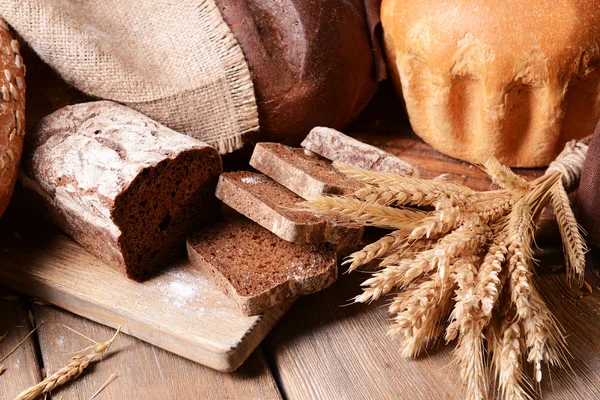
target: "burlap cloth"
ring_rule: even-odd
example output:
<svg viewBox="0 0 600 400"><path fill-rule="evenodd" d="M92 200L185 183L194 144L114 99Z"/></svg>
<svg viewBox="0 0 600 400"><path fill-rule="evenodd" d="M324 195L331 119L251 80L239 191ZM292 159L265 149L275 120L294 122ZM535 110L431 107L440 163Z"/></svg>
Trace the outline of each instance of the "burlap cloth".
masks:
<svg viewBox="0 0 600 400"><path fill-rule="evenodd" d="M251 76L241 50L213 0L1 0L0 14L12 26L43 60L55 69L65 81L91 96L123 103L176 130L197 138L214 146L223 154L239 148L243 145L243 136L258 130L258 117Z"/></svg>
<svg viewBox="0 0 600 400"><path fill-rule="evenodd" d="M587 232L587 239L589 244L595 246L596 248L600 247L600 122L595 130L589 145L580 180L579 188L577 194L577 204L576 208L578 221Z"/></svg>

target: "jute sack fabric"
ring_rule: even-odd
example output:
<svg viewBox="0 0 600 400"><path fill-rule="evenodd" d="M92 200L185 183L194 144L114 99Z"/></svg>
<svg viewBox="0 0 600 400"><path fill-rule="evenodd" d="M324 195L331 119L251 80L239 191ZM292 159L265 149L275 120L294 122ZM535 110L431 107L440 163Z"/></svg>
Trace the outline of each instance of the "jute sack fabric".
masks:
<svg viewBox="0 0 600 400"><path fill-rule="evenodd" d="M1 0L0 13L45 62L52 66L64 80L89 95L122 103L177 131L190 135L214 146L223 154L242 147L244 137L258 130L258 117L251 76L241 50L213 0Z"/></svg>

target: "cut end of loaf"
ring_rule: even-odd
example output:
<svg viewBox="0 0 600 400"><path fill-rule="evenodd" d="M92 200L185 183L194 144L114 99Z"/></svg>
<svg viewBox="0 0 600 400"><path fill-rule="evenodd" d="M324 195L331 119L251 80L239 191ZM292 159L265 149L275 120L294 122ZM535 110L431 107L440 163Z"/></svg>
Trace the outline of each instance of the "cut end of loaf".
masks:
<svg viewBox="0 0 600 400"><path fill-rule="evenodd" d="M297 296L310 294L326 288L336 280L337 276L336 254L331 245L323 244L301 244L287 242L250 220L241 217L216 223L189 237L187 241L188 256L192 263L201 269L217 283L238 305L243 312L248 315L258 314L286 300Z"/></svg>
<svg viewBox="0 0 600 400"><path fill-rule="evenodd" d="M200 149L193 149L182 153L173 159L166 159L155 166L144 169L122 194L116 199L112 219L122 232L118 242L123 255L123 266L128 277L137 280L144 279L179 255L185 254L185 238L189 232L207 222L215 219L219 214L220 205L214 194L217 178L221 171L219 156L214 148L207 147Z"/></svg>

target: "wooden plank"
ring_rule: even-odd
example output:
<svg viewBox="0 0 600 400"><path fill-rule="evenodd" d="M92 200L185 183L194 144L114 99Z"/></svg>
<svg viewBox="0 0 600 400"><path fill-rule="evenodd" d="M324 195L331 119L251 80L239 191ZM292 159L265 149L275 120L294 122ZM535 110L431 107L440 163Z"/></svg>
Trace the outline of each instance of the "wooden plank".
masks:
<svg viewBox="0 0 600 400"><path fill-rule="evenodd" d="M230 398L277 399L281 398L279 392L261 351L257 349L237 371L229 374L215 371L155 347L123 333L117 339L102 360L93 364L83 375L74 381L52 392L52 399L89 399L107 380L114 373L117 377L98 395L97 399L162 399L166 400L214 398L223 399ZM39 331L39 342L46 371L52 373L68 363L70 358L66 353L78 351L90 345L89 341L64 327L67 326L97 341L107 340L114 333L112 329L51 306L34 306L35 319L44 322Z"/></svg>
<svg viewBox="0 0 600 400"><path fill-rule="evenodd" d="M268 336L263 345L285 397L296 399L342 398L347 399L377 398L384 399L464 399L464 391L457 368L451 364L453 345L442 345L413 360L400 357L399 342L386 336L386 331L390 323L386 310L386 300L369 305L348 305L349 299L360 293L359 284L366 278L362 273L342 274L338 281L324 292L300 299ZM542 390L545 399L600 399L600 280L595 273L589 272L586 279L593 289L591 294L568 285L563 272L550 272L539 267L538 281L551 310L565 329L572 358L569 360L572 370L556 368L545 369ZM551 257L555 262L560 255L555 251Z"/></svg>
<svg viewBox="0 0 600 400"><path fill-rule="evenodd" d="M348 305L348 299L360 293L359 284L366 278L362 273L343 274L333 286L320 293L300 299L267 337L263 345L266 355L272 358L273 372L277 378L284 397L292 399L321 399L325 398L356 399L374 398L381 399L461 399L460 378L456 369L449 366L451 359L450 348L443 347L415 360L404 359L399 355L398 342L387 337L386 331L390 321L383 303L368 305Z"/></svg>
<svg viewBox="0 0 600 400"><path fill-rule="evenodd" d="M12 399L24 389L39 382L41 376L40 369L36 353L36 343L37 337L34 333L21 346L4 361L0 362L0 366L4 366L6 370L0 377L0 399ZM7 333L6 337L0 344L0 359L4 358L11 350L29 334L32 329L29 319L27 300L21 297L15 292L0 285L0 337Z"/></svg>
<svg viewBox="0 0 600 400"><path fill-rule="evenodd" d="M231 371L238 367L253 351L276 322L286 311L290 304L283 304L259 316L247 317L237 310L235 304L198 270L184 260L150 280L140 283L127 279L95 258L77 244L59 232L25 204L21 197L16 196L0 223L0 240L7 251L0 251L0 281L7 285L82 316L112 327L123 326L123 331L157 346L218 370Z"/></svg>

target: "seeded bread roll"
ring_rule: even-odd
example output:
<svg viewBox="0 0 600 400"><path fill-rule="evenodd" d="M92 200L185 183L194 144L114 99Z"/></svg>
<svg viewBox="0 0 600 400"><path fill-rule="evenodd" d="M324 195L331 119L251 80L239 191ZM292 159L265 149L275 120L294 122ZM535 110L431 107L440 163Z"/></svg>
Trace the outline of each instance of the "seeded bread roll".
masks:
<svg viewBox="0 0 600 400"><path fill-rule="evenodd" d="M475 163L483 163L492 155L503 163L517 167L537 167L546 165L554 159L569 140L582 138L592 133L600 114L600 0L534 0L524 1L472 0L437 1L384 0L381 7L384 40L390 71L398 91L402 92L412 127L417 135L438 150L451 156Z"/></svg>
<svg viewBox="0 0 600 400"><path fill-rule="evenodd" d="M23 146L23 138L25 134L25 66L19 52L19 43L11 34L5 22L0 17L0 216L4 212L12 196L17 177Z"/></svg>
<svg viewBox="0 0 600 400"><path fill-rule="evenodd" d="M124 272L131 278L138 280L146 278L158 268L172 260L176 255L185 253L185 238L189 232L218 215L219 203L214 196L215 185L222 168L220 156L215 149L197 140L169 129L131 109L108 101L100 101L65 107L42 119L37 129L29 136L20 180L28 196L43 214L97 257Z"/></svg>
<svg viewBox="0 0 600 400"><path fill-rule="evenodd" d="M299 244L285 241L250 220L243 218L235 218L230 220L213 224L190 236L187 241L188 255L191 262L212 278L238 305L243 313L247 315L259 314L293 297L314 293L331 285L337 278L336 254L331 245L323 244Z"/></svg>
<svg viewBox="0 0 600 400"><path fill-rule="evenodd" d="M322 125L341 128L351 121L366 106L377 88L376 75L384 75L386 70L374 61L373 49L378 49L379 44L371 42L363 0L216 0L221 12L241 47L251 72L258 107L261 141L274 141L298 144L313 126Z"/></svg>

